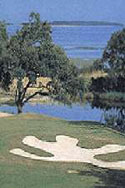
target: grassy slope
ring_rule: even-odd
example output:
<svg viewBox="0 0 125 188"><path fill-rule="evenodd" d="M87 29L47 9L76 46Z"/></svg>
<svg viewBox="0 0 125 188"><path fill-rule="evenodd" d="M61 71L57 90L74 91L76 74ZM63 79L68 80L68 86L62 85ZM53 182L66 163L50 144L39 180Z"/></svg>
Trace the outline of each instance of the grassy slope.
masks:
<svg viewBox="0 0 125 188"><path fill-rule="evenodd" d="M7 118L0 119L0 188L65 188L67 187L72 188L92 188L96 185L100 186L104 184L109 188L111 184L115 187L122 187L122 183L124 185L124 181L125 171L118 171L98 168L93 166L89 164L79 163L59 163L49 162L35 161L10 154L8 150L15 148L20 147L25 150L39 155L50 156L47 152L41 151L25 146L21 143L22 139L27 135L32 135L36 136L41 139L49 141L54 141L56 136L61 134L75 137L79 139L79 146L89 148L94 148L102 146L106 144L111 144L115 143L120 144L125 144L125 139L124 135L120 135L119 133L103 127L95 123L88 122L82 122L78 123L72 122L68 122L61 120L47 117L39 115L21 115ZM77 174L72 173L68 173L69 170L77 171ZM124 158L124 153L123 151L121 159L122 161ZM120 155L117 154L113 161L117 157L119 160ZM120 173L120 183L117 179ZM107 160L111 160L110 156L105 159Z"/></svg>

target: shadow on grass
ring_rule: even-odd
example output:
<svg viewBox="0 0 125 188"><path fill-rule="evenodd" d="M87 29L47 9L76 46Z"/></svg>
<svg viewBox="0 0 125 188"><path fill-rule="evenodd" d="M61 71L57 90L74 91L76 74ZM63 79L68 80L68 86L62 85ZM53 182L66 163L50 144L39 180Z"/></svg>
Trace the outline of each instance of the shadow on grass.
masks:
<svg viewBox="0 0 125 188"><path fill-rule="evenodd" d="M68 121L69 124L74 125L83 125L86 126L91 125L95 126L93 125L98 126L102 126L100 125L104 126L104 124L100 124L99 122L93 121Z"/></svg>
<svg viewBox="0 0 125 188"><path fill-rule="evenodd" d="M93 176L97 178L98 178L101 183L102 184L97 183L97 185L93 188L125 188L125 172L124 170L120 170L104 169L94 167L94 170L93 168L87 171L81 171L80 170L79 175L84 176Z"/></svg>
<svg viewBox="0 0 125 188"><path fill-rule="evenodd" d="M119 134L123 136L125 136L125 132L123 132L120 130L116 129L112 126L107 125L100 122L92 121L69 121L67 122L71 125L75 125L78 126L76 125L81 126L90 126L91 129L95 129L96 126L96 129L101 127L104 128L108 128L108 129L113 131L114 132Z"/></svg>

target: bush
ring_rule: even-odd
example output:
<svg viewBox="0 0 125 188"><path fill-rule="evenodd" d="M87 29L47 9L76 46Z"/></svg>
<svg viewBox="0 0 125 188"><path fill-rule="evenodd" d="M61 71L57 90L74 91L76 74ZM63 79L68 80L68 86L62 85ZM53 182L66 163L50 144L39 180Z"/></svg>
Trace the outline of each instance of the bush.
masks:
<svg viewBox="0 0 125 188"><path fill-rule="evenodd" d="M92 83L90 89L93 92L100 92L100 93L113 91L120 92L125 92L125 80L122 76L118 76L117 78L106 76L108 77L104 77L96 78L97 79L92 78Z"/></svg>

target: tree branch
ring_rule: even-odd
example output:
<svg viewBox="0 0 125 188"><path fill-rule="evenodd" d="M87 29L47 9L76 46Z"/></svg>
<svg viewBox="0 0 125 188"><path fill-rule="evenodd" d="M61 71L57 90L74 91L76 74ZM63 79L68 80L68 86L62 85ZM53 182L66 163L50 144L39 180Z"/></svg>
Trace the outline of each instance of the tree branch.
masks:
<svg viewBox="0 0 125 188"><path fill-rule="evenodd" d="M49 96L49 93L47 92L42 92L42 90L41 90L39 91L38 91L26 98L23 102L24 103L28 102L30 99L39 94L39 95L44 96Z"/></svg>

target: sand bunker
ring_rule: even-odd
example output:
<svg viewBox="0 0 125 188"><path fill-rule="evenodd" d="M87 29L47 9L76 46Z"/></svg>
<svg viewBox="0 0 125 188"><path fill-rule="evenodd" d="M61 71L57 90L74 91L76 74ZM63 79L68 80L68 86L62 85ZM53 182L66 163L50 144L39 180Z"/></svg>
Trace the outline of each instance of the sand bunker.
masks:
<svg viewBox="0 0 125 188"><path fill-rule="evenodd" d="M0 112L0 118L3 117L8 117L14 115L12 114Z"/></svg>
<svg viewBox="0 0 125 188"><path fill-rule="evenodd" d="M91 149L79 148L81 147L77 146L78 142L78 139L69 137L69 136L60 135L55 137L57 142L48 142L40 140L33 136L28 136L23 139L23 144L28 145L28 146L42 150L43 150L52 154L54 155L51 157L43 157L33 154L26 152L23 150L19 148L14 149L9 152L23 157L24 157L36 160L50 161L61 162L77 162L90 163L99 167L109 168L116 169L124 169L125 171L125 161L110 162L106 162L99 160L95 159L94 156L101 154L113 153L118 152L122 150L125 150L125 146L117 145L106 145L100 148L95 149Z"/></svg>

